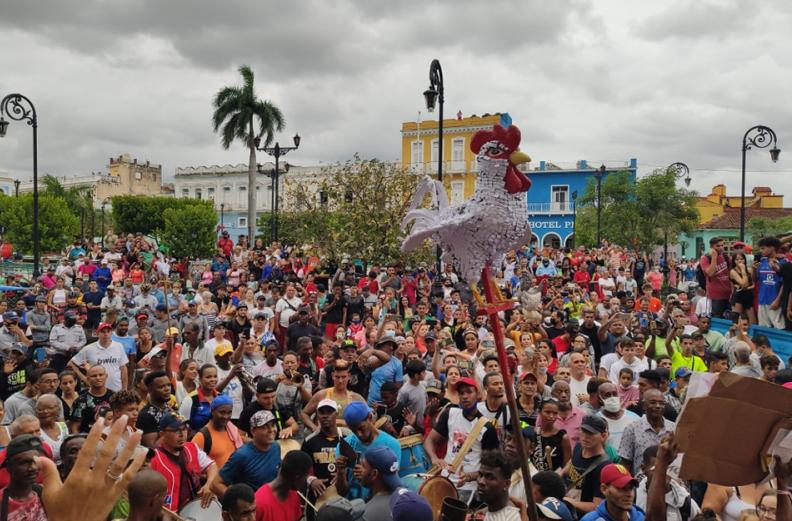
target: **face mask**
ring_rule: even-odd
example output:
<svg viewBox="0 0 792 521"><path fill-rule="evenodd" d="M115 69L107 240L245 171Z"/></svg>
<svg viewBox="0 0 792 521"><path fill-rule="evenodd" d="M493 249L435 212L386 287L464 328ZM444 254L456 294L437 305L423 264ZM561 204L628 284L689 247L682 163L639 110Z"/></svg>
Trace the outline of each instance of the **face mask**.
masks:
<svg viewBox="0 0 792 521"><path fill-rule="evenodd" d="M384 336L387 337L395 337L395 331L391 330L386 330L388 331L384 331Z"/></svg>
<svg viewBox="0 0 792 521"><path fill-rule="evenodd" d="M603 400L603 406L604 410L610 413L615 413L619 411L621 407L620 400L617 395L612 397L609 397Z"/></svg>
<svg viewBox="0 0 792 521"><path fill-rule="evenodd" d="M543 263L544 266L548 266L549 264L549 262L545 261Z"/></svg>
<svg viewBox="0 0 792 521"><path fill-rule="evenodd" d="M541 374L546 374L547 372L547 367L541 367L540 366L539 371Z"/></svg>
<svg viewBox="0 0 792 521"><path fill-rule="evenodd" d="M75 319L64 319L64 325L68 328L70 328L75 325L76 321Z"/></svg>

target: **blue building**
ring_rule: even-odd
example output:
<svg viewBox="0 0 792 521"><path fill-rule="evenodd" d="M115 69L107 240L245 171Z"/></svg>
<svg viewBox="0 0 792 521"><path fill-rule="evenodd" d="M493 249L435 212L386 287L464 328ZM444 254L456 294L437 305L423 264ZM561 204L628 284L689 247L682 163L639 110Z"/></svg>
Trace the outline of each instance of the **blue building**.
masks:
<svg viewBox="0 0 792 521"><path fill-rule="evenodd" d="M595 173L602 168L598 165L589 165L586 160L579 160L573 168L567 169L547 161L540 161L538 168L526 172L532 184L528 192L529 222L533 232L532 243L542 247L547 246L555 248L573 246L575 209L572 196L576 192L581 198L590 179L595 179ZM605 173L603 180L611 173L628 171L633 182L635 182L637 167L637 159L632 158L629 162L618 164L614 162L605 164Z"/></svg>

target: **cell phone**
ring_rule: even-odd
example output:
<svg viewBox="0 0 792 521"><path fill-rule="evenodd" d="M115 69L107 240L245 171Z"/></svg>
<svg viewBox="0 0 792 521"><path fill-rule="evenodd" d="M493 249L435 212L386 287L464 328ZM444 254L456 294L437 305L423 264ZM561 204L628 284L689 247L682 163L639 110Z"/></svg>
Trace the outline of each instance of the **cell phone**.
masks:
<svg viewBox="0 0 792 521"><path fill-rule="evenodd" d="M347 460L347 467L351 468L355 466L357 462L358 456L357 452L354 449L344 438L341 438L339 445L339 450L342 456L344 456Z"/></svg>

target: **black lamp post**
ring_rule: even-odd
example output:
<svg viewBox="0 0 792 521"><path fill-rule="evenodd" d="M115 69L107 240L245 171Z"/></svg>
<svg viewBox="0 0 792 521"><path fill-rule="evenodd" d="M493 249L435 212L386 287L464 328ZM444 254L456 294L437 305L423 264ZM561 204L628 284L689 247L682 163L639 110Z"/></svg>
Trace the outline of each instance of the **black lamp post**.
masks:
<svg viewBox="0 0 792 521"><path fill-rule="evenodd" d="M597 248L601 245L601 199L601 186L602 180L606 172L606 168L604 164L599 167L599 169L595 170L594 176L595 176L597 183L597 230L596 234L597 242Z"/></svg>
<svg viewBox="0 0 792 521"><path fill-rule="evenodd" d="M689 167L684 162L676 162L671 164L667 167L667 171L673 173L675 179L683 179L686 186L689 187L691 182L690 171ZM663 271L666 276L670 270L668 259L668 230L667 225L664 228L664 248L663 257L665 265L664 264Z"/></svg>
<svg viewBox="0 0 792 521"><path fill-rule="evenodd" d="M221 223L220 221L221 232L224 228L224 203L221 203L220 208L221 212L220 210Z"/></svg>
<svg viewBox="0 0 792 521"><path fill-rule="evenodd" d="M442 182L443 178L443 129L444 85L442 68L439 60L433 59L430 65L430 70L429 75L430 83L429 87L423 94L425 99L427 111L432 113L439 100L438 129L438 159L437 172L438 180ZM436 255L436 272L439 277L441 270L441 260L442 250L438 244Z"/></svg>
<svg viewBox="0 0 792 521"><path fill-rule="evenodd" d="M8 95L0 101L0 138L5 137L9 122L2 118L4 113L13 121L24 121L32 127L33 139L33 222L32 230L33 252L33 275L35 279L40 275L39 268L40 247L39 224L39 201L38 192L37 129L38 124L36 111L34 106L28 98L18 93Z"/></svg>
<svg viewBox="0 0 792 521"><path fill-rule="evenodd" d="M745 201L746 167L746 152L753 148L761 149L773 145L769 151L772 161L776 163L781 151L777 146L777 137L774 131L766 126L758 125L748 129L744 135L742 143L742 163L741 194L740 219L740 241L745 241Z"/></svg>
<svg viewBox="0 0 792 521"><path fill-rule="evenodd" d="M273 213L272 222L272 241L278 241L278 225L277 221L279 201L279 178L281 174L279 170L279 160L281 156L285 155L289 152L298 149L302 138L296 133L293 139L294 147L281 147L277 141L273 147L258 148L261 141L257 139L255 143L257 149L266 153L275 158L275 168L272 181L273 185L272 196L273 200L272 209Z"/></svg>
<svg viewBox="0 0 792 521"><path fill-rule="evenodd" d="M19 195L19 188L21 181L17 179L16 178L13 182L15 187L15 197L18 197Z"/></svg>
<svg viewBox="0 0 792 521"><path fill-rule="evenodd" d="M104 249L105 243L104 244L105 238L104 240L105 232L105 213L106 201L101 202L101 245L102 249Z"/></svg>
<svg viewBox="0 0 792 521"><path fill-rule="evenodd" d="M270 230L271 240L273 241L277 240L277 232L276 227L278 203L277 199L279 196L276 189L280 175L288 173L290 166L286 161L282 170L279 170L279 166L276 162L276 168L268 170L263 169L261 164L257 164L257 170L259 174L267 175L271 180L271 207Z"/></svg>
<svg viewBox="0 0 792 521"><path fill-rule="evenodd" d="M573 211L573 248L576 248L577 243L576 241L577 237L576 236L576 217L577 209L576 202L578 195L578 191L572 191Z"/></svg>

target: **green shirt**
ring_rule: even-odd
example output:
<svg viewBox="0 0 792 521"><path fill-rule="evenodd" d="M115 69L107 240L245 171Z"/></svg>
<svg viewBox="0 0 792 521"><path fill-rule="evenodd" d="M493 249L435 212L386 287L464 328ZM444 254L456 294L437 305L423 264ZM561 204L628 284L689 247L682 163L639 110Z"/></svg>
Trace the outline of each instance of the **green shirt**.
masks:
<svg viewBox="0 0 792 521"><path fill-rule="evenodd" d="M675 350L672 356L672 366L671 375L675 374L677 370L682 367L686 367L692 371L697 372L706 372L708 369L706 365L701 358L694 354L686 358L679 350Z"/></svg>

